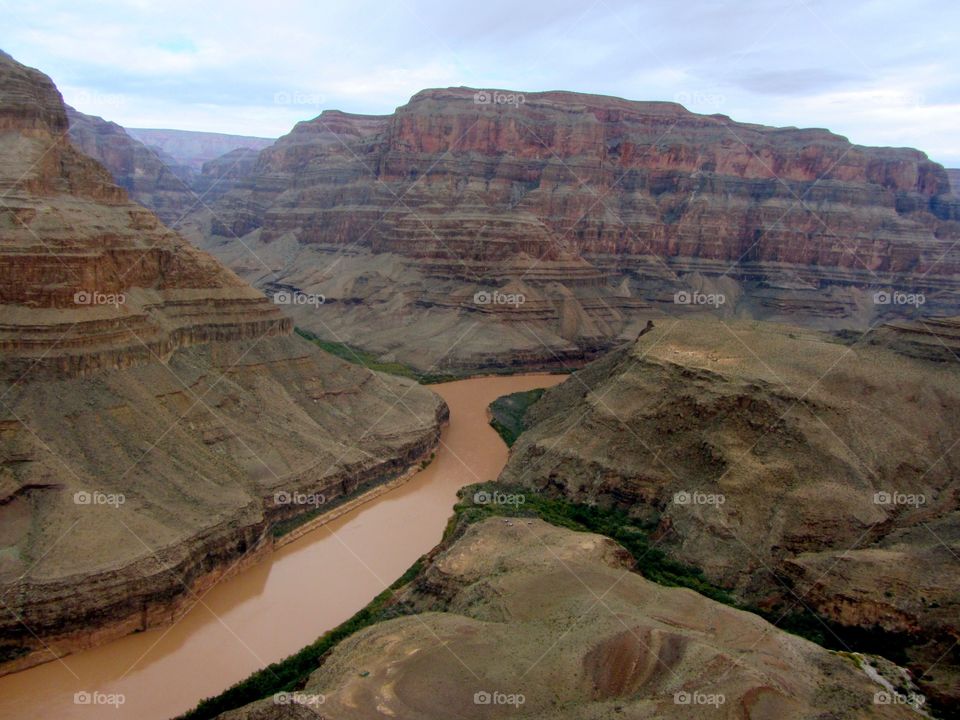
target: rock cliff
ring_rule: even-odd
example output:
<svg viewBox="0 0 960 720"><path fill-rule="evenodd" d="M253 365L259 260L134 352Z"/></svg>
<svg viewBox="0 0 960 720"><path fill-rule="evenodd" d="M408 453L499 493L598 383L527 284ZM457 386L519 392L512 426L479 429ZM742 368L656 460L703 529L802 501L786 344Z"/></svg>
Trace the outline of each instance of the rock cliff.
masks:
<svg viewBox="0 0 960 720"><path fill-rule="evenodd" d="M361 116L330 110L302 124L262 152L250 174L211 208L192 217L191 238L263 288L293 287L327 296L322 313L297 312L296 321L327 339L340 339L421 367L436 363L450 367L550 363L589 356L618 339L635 336L651 314L705 312L855 328L886 316L957 313L960 211L944 169L916 150L856 146L827 130L765 127L689 112L679 105L561 92L525 94L452 88L422 91L390 116ZM877 289L924 294L924 305L874 302Z"/></svg>
<svg viewBox="0 0 960 720"><path fill-rule="evenodd" d="M84 154L95 159L109 171L115 183L127 191L130 198L151 210L167 225L177 225L197 202L197 196L192 190L195 174L191 168L178 164L169 156L164 156L130 136L121 126L98 117L87 115L67 106L70 141Z"/></svg>
<svg viewBox="0 0 960 720"><path fill-rule="evenodd" d="M657 526L658 547L677 559L696 566L747 603L786 619L798 617L821 629L819 615L837 626L821 628L836 645L865 639L905 657L927 695L946 705L960 699L960 665L955 650L960 634L960 578L954 570L960 550L958 423L960 419L960 377L957 362L933 362L881 347L891 336L879 331L876 342L850 342L807 330L761 323L718 323L686 319L659 323L651 333L589 365L543 396L526 417L531 426L514 446L501 480L587 503L616 506Z"/></svg>
<svg viewBox="0 0 960 720"><path fill-rule="evenodd" d="M10 671L121 635L173 620L205 587L270 550L279 521L288 525L344 497L400 475L435 446L447 407L432 393L406 380L376 375L332 357L291 334L291 323L271 302L213 259L162 225L154 214L130 201L102 166L77 150L68 138L68 118L59 93L47 76L0 53L0 598L0 672Z"/></svg>

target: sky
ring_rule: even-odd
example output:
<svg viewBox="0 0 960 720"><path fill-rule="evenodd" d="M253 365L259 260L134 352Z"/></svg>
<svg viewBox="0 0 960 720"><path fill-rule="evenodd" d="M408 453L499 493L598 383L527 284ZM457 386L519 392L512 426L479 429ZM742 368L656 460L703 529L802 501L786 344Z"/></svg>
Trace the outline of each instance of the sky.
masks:
<svg viewBox="0 0 960 720"><path fill-rule="evenodd" d="M39 68L54 79L69 105L128 127L161 127L276 137L326 109L375 114L390 113L422 88L460 86L526 92L563 89L636 99L678 101L694 112L722 113L739 121L781 126L826 127L861 144L917 147L948 167L960 167L960 3L955 0L632 0L485 0L478 2L391 0L341 2L160 0L47 1L0 0L0 46L21 62Z"/></svg>

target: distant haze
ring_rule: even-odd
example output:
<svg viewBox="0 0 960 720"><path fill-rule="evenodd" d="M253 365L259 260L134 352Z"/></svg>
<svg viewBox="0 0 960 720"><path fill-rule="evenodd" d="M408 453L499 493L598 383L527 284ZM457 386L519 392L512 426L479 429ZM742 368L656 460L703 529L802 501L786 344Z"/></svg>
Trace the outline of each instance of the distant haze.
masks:
<svg viewBox="0 0 960 720"><path fill-rule="evenodd" d="M128 134L147 145L159 148L181 163L187 164L195 170L200 170L204 162L214 159L236 148L248 148L252 150L260 150L273 144L276 138L268 138L218 134L214 133L162 129L126 128Z"/></svg>
<svg viewBox="0 0 960 720"><path fill-rule="evenodd" d="M147 2L110 0L99 3L1 0L0 47L53 77L70 105L129 127L174 128L268 137L283 135L297 122L330 108L363 113L389 113L422 88L458 85L526 91L562 89L613 95L638 100L675 100L698 112L726 114L739 121L829 128L861 144L917 147L947 166L960 166L960 53L956 29L960 24L960 3L929 0L873 1L777 0L747 2L648 0L546 0L470 3L356 0L341 3L287 2Z"/></svg>

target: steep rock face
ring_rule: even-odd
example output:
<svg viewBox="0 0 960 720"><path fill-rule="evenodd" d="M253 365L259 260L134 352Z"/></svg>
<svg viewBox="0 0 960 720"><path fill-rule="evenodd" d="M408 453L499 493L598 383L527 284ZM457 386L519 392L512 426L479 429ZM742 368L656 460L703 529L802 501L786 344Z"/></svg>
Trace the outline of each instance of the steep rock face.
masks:
<svg viewBox="0 0 960 720"><path fill-rule="evenodd" d="M436 444L447 407L434 394L405 380L377 376L341 361L291 335L291 323L263 295L163 225L149 211L129 201L102 166L78 151L67 138L67 116L58 92L47 77L2 55L0 61L0 592L5 611L0 618L0 672L14 670L133 631L172 621L200 589L271 549L275 525L317 510L317 504L281 503L275 493L302 493L334 501L401 474Z"/></svg>
<svg viewBox="0 0 960 720"><path fill-rule="evenodd" d="M663 323L634 343L588 366L545 395L526 417L533 425L514 446L501 480L589 503L618 506L657 525L658 546L684 562L691 563L745 601L787 616L813 610L845 627L862 629L903 647L917 676L933 668L920 682L929 696L955 703L960 696L960 665L951 647L960 636L960 582L955 569L960 533L957 432L960 419L960 379L957 364L914 359L868 343L841 343L818 333L763 324L721 324L688 320Z"/></svg>
<svg viewBox="0 0 960 720"><path fill-rule="evenodd" d="M355 720L391 717L406 720L442 718L532 718L569 719L694 717L711 718L907 718L915 715L908 706L875 704L874 697L882 689L847 660L774 627L755 616L719 604L689 590L659 586L630 571L632 559L626 551L608 538L554 527L543 522L490 519L468 528L461 538L434 554L416 580L397 599L417 615L390 620L358 632L340 643L296 695L303 703L279 704L271 698L219 716L224 720L277 720L284 718L332 717Z"/></svg>
<svg viewBox="0 0 960 720"><path fill-rule="evenodd" d="M70 127L69 136L72 143L85 154L95 159L110 171L115 183L126 190L132 199L150 209L167 225L177 223L197 202L197 195L191 191L194 174L190 168L176 165L169 156L165 157L127 134L121 126L98 117L87 115L67 106L67 113Z"/></svg>
<svg viewBox="0 0 960 720"><path fill-rule="evenodd" d="M362 116L333 111L301 124L262 153L252 174L196 221L192 237L244 276L267 288L272 282L326 295L324 313L304 314L296 319L325 337L343 339L416 363L494 365L528 353L544 360L587 352L637 332L652 312L703 310L674 302L678 290L725 296L719 314L807 320L821 324L862 325L879 313L908 313L914 308L873 304L872 291L881 287L925 292L924 313L958 308L960 209L943 168L916 150L861 147L827 131L761 127L688 112L679 105L558 92L518 95L453 88L422 91L391 116ZM523 303L475 300L478 290L523 296ZM399 312L416 319L397 329Z"/></svg>
<svg viewBox="0 0 960 720"><path fill-rule="evenodd" d="M115 183L126 190L133 200L151 210L166 224L178 227L191 210L208 205L234 187L239 179L249 175L255 165L260 148L270 144L270 140L212 133L196 133L200 138L192 138L193 133L186 133L188 141L181 141L179 131L143 131L145 139L161 144L149 146L118 125L95 116L87 115L67 106L71 142L85 154L97 160L110 171ZM212 159L206 158L223 148L233 148ZM177 157L166 151L166 146L179 153Z"/></svg>

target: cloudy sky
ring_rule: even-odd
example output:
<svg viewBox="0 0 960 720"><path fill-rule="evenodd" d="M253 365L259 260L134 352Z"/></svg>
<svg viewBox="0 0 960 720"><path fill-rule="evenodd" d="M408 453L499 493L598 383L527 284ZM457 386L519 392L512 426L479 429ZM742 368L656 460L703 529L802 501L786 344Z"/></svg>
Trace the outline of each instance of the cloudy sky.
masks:
<svg viewBox="0 0 960 720"><path fill-rule="evenodd" d="M51 75L71 105L130 127L164 127L274 136L287 132L295 122L330 108L367 113L388 113L424 87L460 85L526 91L563 89L613 95L638 100L677 100L694 111L726 114L737 120L764 124L827 127L859 143L917 147L948 166L960 167L960 2L939 0L595 0L485 0L481 2L386 0L231 2L164 0L43 1L0 0L0 46L19 60Z"/></svg>

